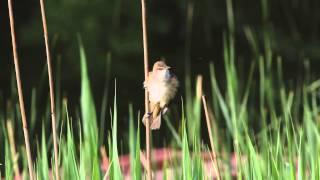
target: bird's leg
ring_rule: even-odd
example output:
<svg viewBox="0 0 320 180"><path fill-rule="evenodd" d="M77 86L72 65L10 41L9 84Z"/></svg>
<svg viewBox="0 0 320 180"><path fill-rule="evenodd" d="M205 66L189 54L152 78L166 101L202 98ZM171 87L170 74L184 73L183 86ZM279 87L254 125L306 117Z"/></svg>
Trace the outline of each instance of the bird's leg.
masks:
<svg viewBox="0 0 320 180"><path fill-rule="evenodd" d="M152 112L147 112L149 113L145 113L142 120L143 124L146 125L146 120L150 120L151 118Z"/></svg>
<svg viewBox="0 0 320 180"><path fill-rule="evenodd" d="M151 116L152 118L152 113L154 108L155 107L151 105L152 111L145 113L142 120L143 124L146 125L146 120L152 120ZM144 84L145 85L146 85L145 81Z"/></svg>
<svg viewBox="0 0 320 180"><path fill-rule="evenodd" d="M147 112L149 113L145 113L144 117L146 118L150 118L152 114L152 112Z"/></svg>
<svg viewBox="0 0 320 180"><path fill-rule="evenodd" d="M142 121L143 121L143 124L146 125L146 121L149 120L151 121L150 124L153 130L154 129L159 129L161 122L161 118L162 110L160 106L160 103L155 103L157 104L151 104L151 111L145 114Z"/></svg>

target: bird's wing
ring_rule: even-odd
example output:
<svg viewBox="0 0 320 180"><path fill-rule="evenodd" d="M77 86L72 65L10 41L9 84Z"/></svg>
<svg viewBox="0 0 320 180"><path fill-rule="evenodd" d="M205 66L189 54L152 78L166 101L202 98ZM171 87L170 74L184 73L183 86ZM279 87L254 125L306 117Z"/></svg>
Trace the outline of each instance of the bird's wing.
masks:
<svg viewBox="0 0 320 180"><path fill-rule="evenodd" d="M160 113L161 111L160 103L155 103L157 104L150 103L151 105L152 118L156 118Z"/></svg>

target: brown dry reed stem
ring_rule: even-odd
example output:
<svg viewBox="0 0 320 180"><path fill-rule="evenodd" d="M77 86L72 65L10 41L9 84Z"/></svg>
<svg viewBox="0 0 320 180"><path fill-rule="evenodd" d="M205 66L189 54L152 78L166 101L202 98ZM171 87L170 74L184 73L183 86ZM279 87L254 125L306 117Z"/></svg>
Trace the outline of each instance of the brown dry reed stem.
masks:
<svg viewBox="0 0 320 180"><path fill-rule="evenodd" d="M49 47L48 37L47 26L45 10L44 4L44 0L40 0L40 2L42 21L43 29L45 42L46 52L47 63L48 69L49 86L50 96L51 116L52 125L53 141L54 149L55 169L55 176L56 180L59 180L59 170L58 151L56 127L55 105L54 92L54 86L52 74L51 59Z"/></svg>
<svg viewBox="0 0 320 180"><path fill-rule="evenodd" d="M15 175L15 177L20 177L20 173L17 161L18 160L18 156L15 145L14 134L14 130L12 125L12 121L9 119L8 119L6 124L8 133L10 147L11 155L13 163L13 167Z"/></svg>
<svg viewBox="0 0 320 180"><path fill-rule="evenodd" d="M140 152L140 161L142 165L146 170L147 168L147 160L145 155L141 150Z"/></svg>
<svg viewBox="0 0 320 180"><path fill-rule="evenodd" d="M212 131L211 123L208 111L208 109L205 96L203 94L202 99L202 100L204 108L206 120L208 132L209 133L209 137L212 151L213 161L214 165L213 166L216 172L217 178L218 180L222 179L221 178L219 167L217 160L216 152L215 150L213 138Z"/></svg>
<svg viewBox="0 0 320 180"><path fill-rule="evenodd" d="M147 81L149 71L148 58L148 50L147 37L147 33L146 18L147 20L146 13L146 9L145 0L141 0L141 7L142 19L143 39L144 60L144 67L145 81ZM151 146L150 139L151 135L150 126L150 119L147 119L146 122L145 127L146 125L146 140L147 166L147 179L150 180L152 179L151 164ZM146 114L149 113L149 98L147 89L145 89L145 112Z"/></svg>
<svg viewBox="0 0 320 180"><path fill-rule="evenodd" d="M196 86L196 99L200 101L201 100L202 92L203 77L202 75L197 75Z"/></svg>
<svg viewBox="0 0 320 180"><path fill-rule="evenodd" d="M20 109L22 122L23 126L23 130L26 148L27 157L29 173L30 180L34 180L33 168L33 164L31 154L29 138L27 123L27 121L25 111L23 94L22 89L20 74L19 65L16 42L14 24L14 19L12 7L12 1L8 0L8 6L10 23L11 35L12 43L12 47L14 63L15 68L16 80L18 90L18 94Z"/></svg>

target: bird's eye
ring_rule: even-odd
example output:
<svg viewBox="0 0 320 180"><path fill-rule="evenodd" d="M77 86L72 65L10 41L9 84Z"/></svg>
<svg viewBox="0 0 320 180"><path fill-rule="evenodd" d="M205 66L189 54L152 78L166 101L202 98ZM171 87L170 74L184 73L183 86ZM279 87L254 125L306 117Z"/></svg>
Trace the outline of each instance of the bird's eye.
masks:
<svg viewBox="0 0 320 180"><path fill-rule="evenodd" d="M163 68L157 68L157 70L163 70Z"/></svg>

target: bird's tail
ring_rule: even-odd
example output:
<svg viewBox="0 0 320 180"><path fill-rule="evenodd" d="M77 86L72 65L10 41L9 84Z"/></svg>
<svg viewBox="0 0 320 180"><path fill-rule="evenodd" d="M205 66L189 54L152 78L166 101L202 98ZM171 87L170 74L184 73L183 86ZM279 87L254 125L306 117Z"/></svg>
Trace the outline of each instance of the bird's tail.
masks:
<svg viewBox="0 0 320 180"><path fill-rule="evenodd" d="M150 127L152 130L156 130L160 128L161 124L162 115L163 115L167 110L166 106L165 108L161 108L160 105L161 104L156 104L153 109L151 113L152 114L147 115L148 117L144 117L143 120L143 124L146 125L146 121L149 117L150 122Z"/></svg>

